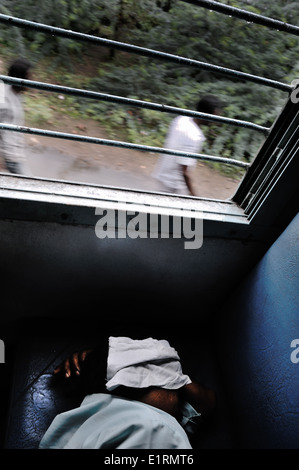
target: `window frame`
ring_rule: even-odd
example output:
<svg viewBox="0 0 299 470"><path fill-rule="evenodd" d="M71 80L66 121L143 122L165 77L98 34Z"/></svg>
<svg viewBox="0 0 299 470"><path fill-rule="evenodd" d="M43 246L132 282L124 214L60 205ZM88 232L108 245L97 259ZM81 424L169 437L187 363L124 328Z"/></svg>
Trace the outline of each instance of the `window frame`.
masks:
<svg viewBox="0 0 299 470"><path fill-rule="evenodd" d="M243 239L272 243L279 235L298 212L298 200L299 162L298 158L299 120L299 105L293 102L291 93L284 107L278 116L252 164L248 168L235 193L229 200L221 200L179 195L170 195L162 193L83 183L36 177L30 177L1 173L0 178L0 217L27 220L34 220L93 225L96 219L94 211L97 207L118 209L120 203L128 204L128 208L150 214L168 210L170 215L202 217L204 224L204 236Z"/></svg>
<svg viewBox="0 0 299 470"><path fill-rule="evenodd" d="M240 184L232 199L243 211L249 222L253 226L263 226L268 229L281 233L299 211L298 187L299 177L299 104L292 98L298 94L299 87L291 92L282 110L276 119L268 135Z"/></svg>

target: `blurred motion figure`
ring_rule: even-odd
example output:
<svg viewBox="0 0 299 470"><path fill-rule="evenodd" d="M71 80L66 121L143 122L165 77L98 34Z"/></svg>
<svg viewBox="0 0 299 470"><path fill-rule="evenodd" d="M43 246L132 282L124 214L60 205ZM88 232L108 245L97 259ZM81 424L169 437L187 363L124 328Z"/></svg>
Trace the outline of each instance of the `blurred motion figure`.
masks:
<svg viewBox="0 0 299 470"><path fill-rule="evenodd" d="M195 167L197 160L189 157L182 157L165 154L161 154L154 171L153 176L158 180L161 191L179 194L196 195L190 175L190 170ZM177 116L171 123L165 143L164 148L173 150L182 151L189 153L199 153L205 140L205 137L200 127L203 124L208 125L202 119L185 116ZM196 111L209 114L220 114L223 105L219 99L212 95L207 95L200 99L196 107Z"/></svg>
<svg viewBox="0 0 299 470"><path fill-rule="evenodd" d="M22 133L0 129L0 155L6 168L10 173L17 174L30 175L30 171L27 166L25 152L25 140ZM24 114L21 95L27 88L17 85L11 85L5 84L3 88L3 96L0 97L0 122L18 126L24 126ZM27 59L19 58L12 62L8 70L8 76L23 79L30 79L30 70L33 66Z"/></svg>

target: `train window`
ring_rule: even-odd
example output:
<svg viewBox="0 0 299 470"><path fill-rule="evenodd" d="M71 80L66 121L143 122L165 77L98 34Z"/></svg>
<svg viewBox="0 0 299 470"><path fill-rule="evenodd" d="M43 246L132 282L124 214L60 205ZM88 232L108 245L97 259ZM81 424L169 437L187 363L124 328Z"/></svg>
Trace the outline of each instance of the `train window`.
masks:
<svg viewBox="0 0 299 470"><path fill-rule="evenodd" d="M173 64L177 67L189 67L229 79L244 84L265 87L280 93L282 107L275 121L267 126L248 120L227 116L225 111L221 114L185 106L175 106L151 100L59 85L5 74L0 75L0 107L3 102L4 84L24 87L65 100L69 97L78 97L83 100L110 103L120 107L126 115L134 114L133 110L146 110L169 117L169 123L176 117L186 118L184 122L200 122L212 142L215 128L222 139L221 128L232 129L230 135L234 136L239 132L238 142L243 141L242 151L222 152L224 156L207 152L209 141L203 152L194 150L195 146L167 146L132 142L119 138L112 139L101 136L86 135L86 129L78 123L75 130L65 126L62 118L60 130L0 122L0 131L24 133L34 147L34 143L41 143L44 147L30 157L37 173L25 178L13 175L2 176L2 190L21 197L32 199L38 194L40 198L64 198L69 201L96 200L99 196L99 187L103 198L121 199L125 203L158 207L162 210L184 211L197 211L210 220L226 222L240 226L267 224L273 225L294 213L298 208L289 202L294 200L299 169L295 157L298 150L298 134L297 89L291 84L169 53L82 33L6 15L0 13L0 22L12 27L30 29L32 33L50 35L121 51L146 57L154 61ZM151 173L159 158L169 162L180 162L180 171L187 166L181 162L193 161L195 169L206 180L194 194L187 191L163 190ZM293 25L214 1L184 1L179 3L192 4L192 8L201 8L294 35L299 35L299 28ZM63 152L62 142L67 142L73 152L84 145L83 158L73 159L70 166ZM218 185L212 178L214 166L228 168L232 171L220 175ZM249 155L246 145L253 141L259 144L256 155ZM55 151L50 155L46 148L50 140L55 141ZM143 174L129 171L135 166L144 170ZM92 164L84 155L92 155ZM225 96L225 91L218 93L220 97ZM115 166L109 167L108 158Z"/></svg>

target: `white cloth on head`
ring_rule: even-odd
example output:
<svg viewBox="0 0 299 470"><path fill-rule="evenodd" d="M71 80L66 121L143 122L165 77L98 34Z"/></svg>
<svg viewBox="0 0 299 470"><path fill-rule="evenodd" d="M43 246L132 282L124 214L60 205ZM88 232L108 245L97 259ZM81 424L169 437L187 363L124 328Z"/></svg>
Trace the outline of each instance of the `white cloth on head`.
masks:
<svg viewBox="0 0 299 470"><path fill-rule="evenodd" d="M122 385L127 387L144 388L154 386L169 389L177 389L191 382L189 376L182 373L180 359L176 350L169 344L167 340L159 340L151 338L140 340L136 340L126 337L109 337L109 346L107 366L107 379L106 388L110 391Z"/></svg>

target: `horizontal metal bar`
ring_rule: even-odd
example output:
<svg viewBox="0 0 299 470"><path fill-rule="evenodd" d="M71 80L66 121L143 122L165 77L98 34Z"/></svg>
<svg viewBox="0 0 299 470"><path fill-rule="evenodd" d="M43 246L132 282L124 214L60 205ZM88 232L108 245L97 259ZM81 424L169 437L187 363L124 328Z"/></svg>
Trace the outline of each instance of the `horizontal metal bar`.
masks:
<svg viewBox="0 0 299 470"><path fill-rule="evenodd" d="M181 0L181 1L204 8L244 20L261 25L275 29L280 31L299 36L299 27L288 23L258 14L224 4L216 1L210 0Z"/></svg>
<svg viewBox="0 0 299 470"><path fill-rule="evenodd" d="M205 120L242 127L249 128L266 134L270 132L270 128L264 127L257 124L246 121L229 118L221 116L194 111L151 102L134 99L107 94L74 88L34 81L0 75L0 81L13 85L20 85L36 89L59 93L61 93L99 100L118 103L120 104L154 110L160 112L164 112L181 115L184 115Z"/></svg>
<svg viewBox="0 0 299 470"><path fill-rule="evenodd" d="M23 126L17 126L9 124L0 123L0 129L44 136L64 139L76 141L80 141L88 143L104 145L143 151L192 158L200 160L216 162L246 168L251 164L243 162L237 160L214 156L202 154L190 153L161 148L160 147L146 146L140 144L136 144L99 138L59 132Z"/></svg>
<svg viewBox="0 0 299 470"><path fill-rule="evenodd" d="M0 22L15 26L32 29L53 35L70 38L76 40L91 42L107 47L141 55L166 61L170 61L184 65L200 68L200 69L217 73L241 80L249 81L274 88L289 92L293 89L290 85L270 79L219 66L163 52L158 51L108 39L51 26L10 16L2 14L0 14Z"/></svg>

